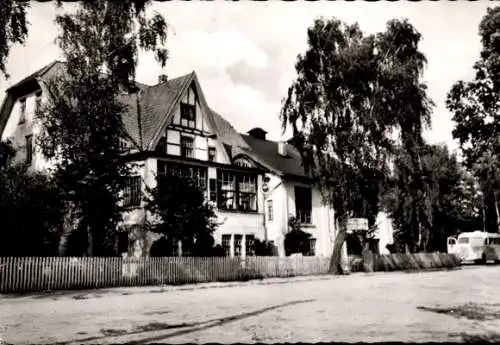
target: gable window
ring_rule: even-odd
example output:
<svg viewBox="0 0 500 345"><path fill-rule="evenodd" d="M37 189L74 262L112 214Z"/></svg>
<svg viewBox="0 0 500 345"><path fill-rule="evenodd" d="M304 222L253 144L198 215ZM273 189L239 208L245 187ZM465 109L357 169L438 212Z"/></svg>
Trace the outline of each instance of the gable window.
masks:
<svg viewBox="0 0 500 345"><path fill-rule="evenodd" d="M269 221L273 221L273 200L267 200L267 220Z"/></svg>
<svg viewBox="0 0 500 345"><path fill-rule="evenodd" d="M26 99L24 98L22 99L20 99L19 103L20 101L19 107L20 111L19 124L21 124L25 123L26 119Z"/></svg>
<svg viewBox="0 0 500 345"><path fill-rule="evenodd" d="M127 207L128 206L139 206L141 201L141 177L139 176L126 177L124 190L123 195L123 205Z"/></svg>
<svg viewBox="0 0 500 345"><path fill-rule="evenodd" d="M42 93L41 91L40 91L36 93L35 104L35 115L38 114L41 109Z"/></svg>
<svg viewBox="0 0 500 345"><path fill-rule="evenodd" d="M26 154L26 162L27 164L31 164L33 156L33 139L32 135L28 135L25 137L26 141L26 148L25 146Z"/></svg>
<svg viewBox="0 0 500 345"><path fill-rule="evenodd" d="M218 185L217 198L219 209L249 211L257 211L257 182L256 175L252 174L237 173L228 171L218 170Z"/></svg>
<svg viewBox="0 0 500 345"><path fill-rule="evenodd" d="M208 159L210 162L214 162L216 157L216 148L214 147L209 147L208 150Z"/></svg>
<svg viewBox="0 0 500 345"><path fill-rule="evenodd" d="M194 158L194 140L192 137L182 136L181 139L181 156L187 158Z"/></svg>
<svg viewBox="0 0 500 345"><path fill-rule="evenodd" d="M299 187L295 186L295 198L296 214L296 218L302 223L307 224L311 224L312 201L312 197L311 188L303 187Z"/></svg>
<svg viewBox="0 0 500 345"><path fill-rule="evenodd" d="M195 105L194 105L183 103L180 104L181 116L181 126L187 127L190 128L195 128L196 126L196 109Z"/></svg>

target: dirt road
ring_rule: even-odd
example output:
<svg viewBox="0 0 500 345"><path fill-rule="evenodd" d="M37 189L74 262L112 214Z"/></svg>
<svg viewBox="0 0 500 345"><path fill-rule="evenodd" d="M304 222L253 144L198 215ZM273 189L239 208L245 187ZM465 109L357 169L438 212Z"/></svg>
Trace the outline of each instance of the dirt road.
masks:
<svg viewBox="0 0 500 345"><path fill-rule="evenodd" d="M21 297L0 297L0 336L5 342L17 344L38 343L159 343L213 342L228 343L275 342L368 341L411 341L415 342L489 340L500 341L500 295L497 291L500 284L500 266L467 268L453 271L418 273L386 273L362 274L318 280L266 285L249 284L245 286L181 291L162 291L159 287L119 289Z"/></svg>

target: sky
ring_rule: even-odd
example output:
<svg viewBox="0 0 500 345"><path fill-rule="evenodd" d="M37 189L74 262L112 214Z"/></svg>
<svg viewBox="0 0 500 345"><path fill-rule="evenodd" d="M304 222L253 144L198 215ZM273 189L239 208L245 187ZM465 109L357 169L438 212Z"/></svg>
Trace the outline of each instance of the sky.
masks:
<svg viewBox="0 0 500 345"><path fill-rule="evenodd" d="M467 80L472 78L472 65L479 58L480 44L478 26L481 19L494 3L486 0L473 2L462 1L452 2L342 2L338 1L296 2L271 1L267 2L235 2L229 1L189 2L180 1L166 2L155 2L150 10L163 14L169 25L167 44L169 59L164 70L160 67L151 54L141 53L136 77L138 81L148 84L156 84L159 74L166 74L171 78L196 71L209 106L224 116L239 132L245 132L254 127L260 127L268 131L268 138L274 140L283 139L279 117L281 102L296 75L294 67L298 55L307 49L306 35L315 18L322 16L326 18L335 17L349 24L357 22L366 34L383 31L388 20L395 18L407 18L423 36L420 46L428 61L424 76L430 98L436 103L432 116L432 127L424 132L424 136L430 143L445 143L453 151L459 146L452 138L453 122L445 106L446 93L457 80ZM61 53L54 41L58 33L58 28L54 22L57 11L62 11L73 5L65 4L61 10L56 10L52 2L43 3L31 2L29 37L24 46L13 46L6 66L11 77L8 81L0 77L0 98L4 96L6 88L55 59L62 58Z"/></svg>

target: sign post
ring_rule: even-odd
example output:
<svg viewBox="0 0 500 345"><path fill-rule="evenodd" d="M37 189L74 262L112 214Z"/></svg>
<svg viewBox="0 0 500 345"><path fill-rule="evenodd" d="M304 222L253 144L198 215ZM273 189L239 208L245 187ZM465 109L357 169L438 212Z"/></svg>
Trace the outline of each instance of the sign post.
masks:
<svg viewBox="0 0 500 345"><path fill-rule="evenodd" d="M349 218L347 221L347 233L351 233L355 231L368 231L368 219L366 218Z"/></svg>

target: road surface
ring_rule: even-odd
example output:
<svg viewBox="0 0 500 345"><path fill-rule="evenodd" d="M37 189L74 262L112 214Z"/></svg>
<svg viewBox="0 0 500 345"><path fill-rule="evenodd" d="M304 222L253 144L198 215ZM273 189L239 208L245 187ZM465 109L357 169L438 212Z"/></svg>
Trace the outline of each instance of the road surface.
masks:
<svg viewBox="0 0 500 345"><path fill-rule="evenodd" d="M236 287L162 291L160 287L144 288L131 288L48 294L20 297L0 296L0 336L4 342L17 344L38 343L160 343L193 343L312 342L334 341L341 342L406 341L410 342L490 340L500 342L500 266L488 266L446 271L418 273L384 273L364 274L267 285L251 283Z"/></svg>

